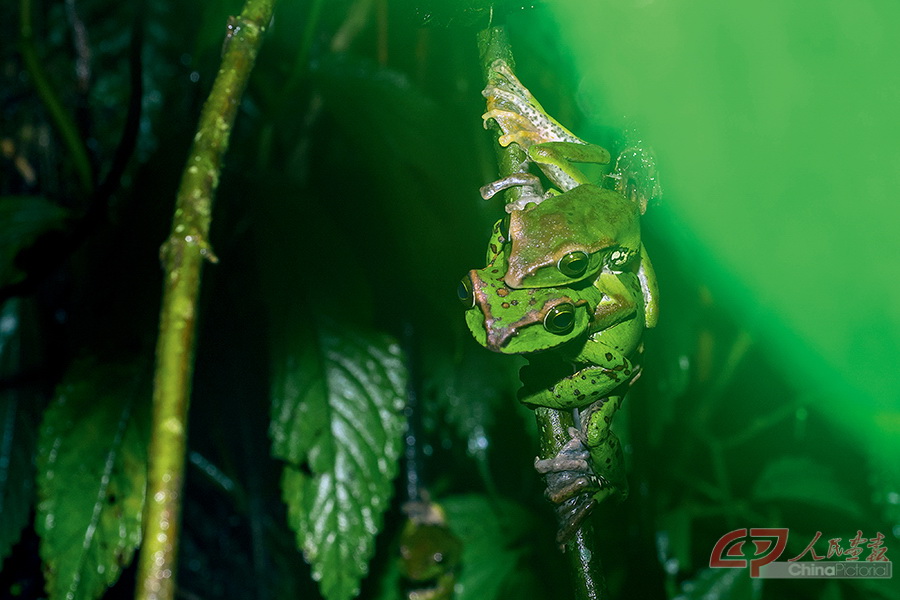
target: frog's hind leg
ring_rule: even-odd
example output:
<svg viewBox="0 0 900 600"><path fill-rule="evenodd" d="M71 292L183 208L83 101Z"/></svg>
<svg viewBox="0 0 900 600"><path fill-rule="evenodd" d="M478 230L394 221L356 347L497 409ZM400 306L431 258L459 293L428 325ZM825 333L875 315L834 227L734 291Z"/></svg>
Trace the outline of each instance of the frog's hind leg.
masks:
<svg viewBox="0 0 900 600"><path fill-rule="evenodd" d="M582 430L591 459L593 471L599 482L599 489L594 496L595 500L601 501L614 493L623 499L627 494L627 482L622 474L623 456L620 441L611 428L612 420L621 405L623 396L612 396L593 403L581 412Z"/></svg>
<svg viewBox="0 0 900 600"><path fill-rule="evenodd" d="M568 130L547 114L530 94L526 98L497 87L489 86L482 92L487 100L487 114L498 113L518 114L527 125L527 129L533 131L536 139L542 141L552 141L585 144L583 140ZM505 134L510 132L498 121Z"/></svg>
<svg viewBox="0 0 900 600"><path fill-rule="evenodd" d="M533 124L535 129L540 130L545 140L550 141L567 141L579 143L584 143L582 140L550 116L533 95L517 78L505 61L499 59L494 61L488 83L482 94L486 99L489 110L500 107L510 108L526 117Z"/></svg>
<svg viewBox="0 0 900 600"><path fill-rule="evenodd" d="M489 86L501 86L507 89L514 94L526 100L539 108L541 108L537 101L526 87L521 82L512 71L508 64L502 59L496 59L491 65L491 70L489 78Z"/></svg>

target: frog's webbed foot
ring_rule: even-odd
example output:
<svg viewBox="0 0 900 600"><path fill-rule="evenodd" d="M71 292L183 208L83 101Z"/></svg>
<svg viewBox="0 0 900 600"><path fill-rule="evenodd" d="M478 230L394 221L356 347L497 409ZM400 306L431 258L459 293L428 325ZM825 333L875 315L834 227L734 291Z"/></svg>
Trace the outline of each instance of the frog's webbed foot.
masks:
<svg viewBox="0 0 900 600"><path fill-rule="evenodd" d="M481 115L486 129L488 125L488 121L492 119L498 124L503 133L497 140L502 147L506 147L515 142L520 148L526 149L533 145L549 141L545 132L540 131L531 120L519 113L507 110L492 109Z"/></svg>
<svg viewBox="0 0 900 600"><path fill-rule="evenodd" d="M522 196L539 197L543 196L542 185L539 178L537 176L527 172L517 172L485 185L480 188L480 193L483 199L488 200L501 191L518 186L522 186Z"/></svg>
<svg viewBox="0 0 900 600"><path fill-rule="evenodd" d="M602 487L604 482L591 469L590 454L584 436L578 429L570 428L568 433L571 437L555 457L548 459L535 459L535 470L544 475L547 488L544 495L557 505L556 511L559 528L557 534L557 542L563 544L570 538L596 505L595 492Z"/></svg>

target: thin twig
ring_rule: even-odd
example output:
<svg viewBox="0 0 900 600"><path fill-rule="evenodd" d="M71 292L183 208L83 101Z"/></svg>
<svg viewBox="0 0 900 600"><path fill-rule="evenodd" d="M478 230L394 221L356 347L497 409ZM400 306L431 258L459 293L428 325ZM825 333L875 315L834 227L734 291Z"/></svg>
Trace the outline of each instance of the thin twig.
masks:
<svg viewBox="0 0 900 600"><path fill-rule="evenodd" d="M202 264L205 259L216 261L207 242L214 194L218 183L222 158L226 150L236 114L266 28L271 20L276 0L247 0L240 16L229 20L227 37L220 69L201 113L198 128L177 195L172 232L162 249L165 273L155 376L147 496L143 545L139 561L136 598L140 600L170 600L175 598L175 577L185 459L187 420L193 359L196 314Z"/></svg>
<svg viewBox="0 0 900 600"><path fill-rule="evenodd" d="M593 529L589 521L585 521L577 531L566 547L570 568L575 584L575 600L599 600L607 596L602 568L596 548ZM570 411L562 411L538 406L535 411L541 443L541 459L554 457L569 439L568 430L573 424L573 419ZM514 69L514 62L508 40L502 27L490 27L478 33L478 44L485 78L487 82L491 65L496 59L501 58ZM515 143L503 148L495 138L495 145L501 177L516 172L526 157ZM520 189L516 186L505 191L506 194L517 194Z"/></svg>
<svg viewBox="0 0 900 600"><path fill-rule="evenodd" d="M82 197L89 197L93 191L95 182L94 174L86 147L72 117L60 100L41 62L36 46L32 24L32 7L31 0L20 0L20 51L25 67L42 102L49 114L51 120L70 155L80 184Z"/></svg>

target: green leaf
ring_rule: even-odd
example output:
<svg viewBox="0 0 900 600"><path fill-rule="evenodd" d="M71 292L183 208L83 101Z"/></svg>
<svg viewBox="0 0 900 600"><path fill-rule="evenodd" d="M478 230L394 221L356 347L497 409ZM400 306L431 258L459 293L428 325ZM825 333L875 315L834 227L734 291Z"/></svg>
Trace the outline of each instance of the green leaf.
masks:
<svg viewBox="0 0 900 600"><path fill-rule="evenodd" d="M686 507L682 506L680 508L663 513L659 520L659 527L656 533L657 549L660 555L660 560L665 563L667 568L672 565L682 572L688 572L692 570L691 550L692 534L691 536L692 515Z"/></svg>
<svg viewBox="0 0 900 600"><path fill-rule="evenodd" d="M273 455L287 461L282 480L282 495L288 506L288 519L323 594L329 600L344 600L358 593L360 579L368 572L368 562L374 551L374 539L382 524L382 516L392 494L405 424L406 367L399 346L387 336L366 334L343 329L337 324L327 324L314 334L296 335L277 362L273 382L273 415L270 428Z"/></svg>
<svg viewBox="0 0 900 600"><path fill-rule="evenodd" d="M714 568L701 569L695 578L682 583L681 592L674 600L705 600L714 598L718 600L756 600L761 597L762 584L763 580L750 578L746 569Z"/></svg>
<svg viewBox="0 0 900 600"><path fill-rule="evenodd" d="M84 361L74 366L58 389L52 404L45 413L38 440L38 501L36 527L41 539L40 552L43 562L49 600L63 599L71 600L99 598L118 578L122 569L130 563L141 538L141 522L146 486L146 451L149 399L144 381L136 368L124 365Z"/></svg>
<svg viewBox="0 0 900 600"><path fill-rule="evenodd" d="M39 196L0 196L0 285L6 285L20 281L25 276L15 265L16 257L21 250L31 245L39 235L48 231L61 228L68 213L65 209Z"/></svg>
<svg viewBox="0 0 900 600"><path fill-rule="evenodd" d="M521 541L533 519L529 513L514 503L503 500L493 500L484 495L473 495L452 496L442 499L442 505L446 511L448 524L455 535L459 537L463 545L463 553L460 572L457 582L455 600L491 600L499 597L515 572L523 552Z"/></svg>
<svg viewBox="0 0 900 600"><path fill-rule="evenodd" d="M845 490L828 467L804 457L792 457L788 456L770 462L754 485L753 498L760 501L783 501L798 502L837 511L857 519L863 518L862 508Z"/></svg>

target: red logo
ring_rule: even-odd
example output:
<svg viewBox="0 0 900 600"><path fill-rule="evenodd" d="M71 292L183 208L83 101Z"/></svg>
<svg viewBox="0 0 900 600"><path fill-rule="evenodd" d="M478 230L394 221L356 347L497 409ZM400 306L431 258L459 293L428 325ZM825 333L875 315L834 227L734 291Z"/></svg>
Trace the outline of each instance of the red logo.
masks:
<svg viewBox="0 0 900 600"><path fill-rule="evenodd" d="M709 567L746 568L749 564L751 577L759 577L759 571L760 567L776 560L785 549L788 537L788 528L750 528L744 528L735 530L724 535L717 541L711 553ZM749 560L744 548L746 541L751 541L754 552L749 556Z"/></svg>

